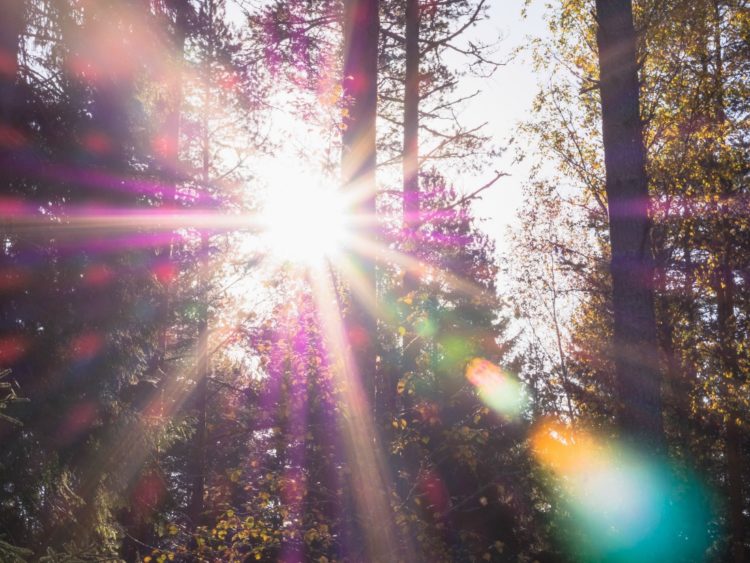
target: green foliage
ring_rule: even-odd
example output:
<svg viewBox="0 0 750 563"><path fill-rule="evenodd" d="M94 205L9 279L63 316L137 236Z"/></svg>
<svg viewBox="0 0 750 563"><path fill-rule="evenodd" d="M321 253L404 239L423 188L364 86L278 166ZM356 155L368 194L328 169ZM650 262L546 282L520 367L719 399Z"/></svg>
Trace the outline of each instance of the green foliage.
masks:
<svg viewBox="0 0 750 563"><path fill-rule="evenodd" d="M11 545L11 544L0 539L0 557L3 561L7 561L9 563L25 563L26 559L32 555L33 555L33 551L29 549L24 548Z"/></svg>
<svg viewBox="0 0 750 563"><path fill-rule="evenodd" d="M255 230L256 158L275 149L265 135L281 105L327 133L327 146L308 149L328 172L337 161L341 121L340 2L275 1L242 15L221 0L118 1L27 0L19 45L20 71L9 80L2 59L2 94L16 90L22 104L0 107L1 211L18 210L19 220L3 221L0 277L0 561L363 561L373 516L359 513L355 455L372 450L381 455L384 505L397 537L392 560L519 561L607 558L598 538L579 526L568 486L540 464L531 436L550 418L609 439L616 436L607 206L601 141L595 25L589 0L564 0L549 9L550 42L537 44L533 61L551 79L534 102L534 115L521 127L538 151L511 257L501 259L472 216L471 205L441 172L454 165L480 169L497 151L480 132L460 124L456 112L466 101L454 97L462 73L449 55L456 54L476 73L493 73L492 46L463 41L461 32L485 17L484 3L461 0L421 4L420 110L425 158L420 174L420 224L401 228L403 193L390 190L392 165L401 161L404 3L382 0L378 161L383 163L377 289L377 330L365 336L378 350L376 372L362 374L374 436L355 436L362 450L351 452L351 377L336 340L348 336L354 357L363 337L330 320L348 318L358 289L342 271L279 269L243 253L255 240L217 224L173 225L181 210L200 221L218 210L234 226L241 216ZM750 293L750 223L748 219L748 10L743 1L636 1L643 111L653 209L652 249L658 266L655 284L663 372L671 507L699 506L709 525L688 530L696 520L672 518L663 535L675 544L708 534L707 559L722 560L747 541ZM139 224L109 228L132 213Z"/></svg>
<svg viewBox="0 0 750 563"><path fill-rule="evenodd" d="M749 367L743 345L747 314L745 269L747 265L746 217L731 210L726 203L747 197L748 145L738 139L747 135L747 50L739 46L747 8L733 2L634 2L639 38L642 118L645 128L653 224L651 243L657 266L655 283L660 350L663 358L665 417L670 449L677 463L691 465L703 475L710 475L715 495L734 501L735 515L748 499L725 481L746 483L749 475L728 460L747 457L744 400ZM551 41L536 50L536 62L554 77L537 97L534 116L524 127L555 167L539 165L528 191L527 213L516 241L516 276L520 284L515 306L530 325L531 349L540 359L530 366L539 413L562 414L575 423L609 432L616 407L612 374L610 278L607 268L608 246L597 79L596 24L590 14L592 2L559 2L550 13ZM712 557L722 559L729 530L724 527L730 513L712 521ZM732 419L740 426L742 447L733 442ZM735 517L735 539L742 524Z"/></svg>

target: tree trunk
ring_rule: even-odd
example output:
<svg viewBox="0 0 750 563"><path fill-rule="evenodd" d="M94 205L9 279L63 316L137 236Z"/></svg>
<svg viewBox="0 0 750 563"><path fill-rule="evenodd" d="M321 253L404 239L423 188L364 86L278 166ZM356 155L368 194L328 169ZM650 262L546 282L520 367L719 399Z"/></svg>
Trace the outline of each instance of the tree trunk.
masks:
<svg viewBox="0 0 750 563"><path fill-rule="evenodd" d="M732 561L739 563L745 561L745 550L744 546L745 530L743 479L742 442L742 430L738 422L742 415L735 407L729 406L725 426L725 441L724 445L727 468L727 487ZM725 228L722 233L725 243L725 248L721 255L718 271L715 277L715 288L717 295L717 317L720 363L722 370L722 378L741 384L742 379L735 341L736 337L736 323L734 298L735 288L733 273L729 264L729 238L729 230ZM727 398L730 405L735 402L730 392ZM728 212L726 207L723 212Z"/></svg>
<svg viewBox="0 0 750 563"><path fill-rule="evenodd" d="M209 328L208 317L208 270L209 240L208 235L204 230L201 234L200 261L202 302L198 329L199 333L197 349L196 383L195 394L196 431L193 443L193 451L190 470L191 484L190 488L191 492L188 514L193 525L197 526L201 524L205 510L206 461L207 431L206 421L207 409L208 380L210 367L209 360L208 337Z"/></svg>
<svg viewBox="0 0 750 563"><path fill-rule="evenodd" d="M642 126L640 117L638 67L636 56L636 35L634 29L631 0L596 0L596 13L599 26L597 36L599 51L601 107L611 246L611 271L613 287L614 331L613 351L619 398L619 419L624 435L630 440L641 443L656 452L662 452L664 443L661 402L661 378L659 370L653 289L654 270L649 241L650 231L649 200Z"/></svg>
<svg viewBox="0 0 750 563"><path fill-rule="evenodd" d="M3 2L3 12L0 16L0 195L7 196L11 194L17 173L16 152L21 135L18 129L19 100L18 87L18 63L20 39L24 28L24 0L8 0ZM4 219L0 223L0 235L4 240L10 234L11 223ZM0 269L8 266L10 259L5 250L0 252Z"/></svg>
<svg viewBox="0 0 750 563"><path fill-rule="evenodd" d="M4 128L12 126L14 114L16 113L18 101L17 90L19 46L24 22L24 0L8 0L3 2L3 13L0 19L0 127L3 128L1 140L5 142L5 137L8 133ZM0 149L5 149L4 142Z"/></svg>
<svg viewBox="0 0 750 563"><path fill-rule="evenodd" d="M179 142L181 111L183 92L182 84L183 80L182 72L190 6L183 0L176 3L173 9L174 15L174 30L171 37L173 54L175 63L171 69L171 73L167 78L167 101L168 107L164 125L164 153L165 167L170 178L175 182L179 177Z"/></svg>
<svg viewBox="0 0 750 563"><path fill-rule="evenodd" d="M200 525L205 510L206 438L206 422L208 380L210 367L209 362L208 337L209 285L209 250L210 244L209 233L202 229L199 261L201 302L201 311L198 323L198 335L195 398L196 420L196 433L193 445L193 455L191 471L191 496L189 510L189 515L194 526ZM202 169L201 178L203 190L200 204L203 209L207 209L211 200L209 192L211 156L210 150L209 119L212 103L212 94L211 59L215 54L214 34L212 29L208 38L209 44L202 71L203 105L201 116L202 144ZM207 6L208 13L207 18L213 25L213 3L209 2Z"/></svg>
<svg viewBox="0 0 750 563"><path fill-rule="evenodd" d="M342 86L347 110L344 115L342 142L342 178L344 187L355 202L352 210L356 219L356 237L368 241L377 239L376 216L376 133L379 18L379 0L344 0L344 58ZM345 421L343 429L350 468L349 481L350 496L344 501L344 506L352 506L354 512L348 520L352 534L348 539L356 539L359 543L350 547L362 553L352 553L353 558L380 561L395 560L398 547L390 503L389 482L381 471L382 455L378 426L371 424L372 413L359 393L348 391L346 408L351 409L351 419ZM356 250L349 254L366 283L368 295L352 297L352 303L345 320L349 341L362 383L363 394L373 406L376 395L376 368L377 322L366 306L376 304L376 280L375 257L358 254ZM343 376L352 381L347 387L357 389L356 373L347 373Z"/></svg>
<svg viewBox="0 0 750 563"><path fill-rule="evenodd" d="M407 239L406 243L409 253L419 246L416 238L420 223L419 156L418 148L420 68L419 35L420 18L419 7L419 0L406 0L405 51L404 131L403 156L403 201L404 227ZM419 349L414 331L408 329L403 338L404 346L404 372L415 372ZM408 271L404 274L403 293L406 297L418 288L418 276Z"/></svg>
<svg viewBox="0 0 750 563"><path fill-rule="evenodd" d="M18 63L20 39L24 28L24 12L25 2L21 0L9 0L3 2L3 12L0 18L0 194L8 194L15 174L14 152L21 137L17 130L19 109L18 78Z"/></svg>
<svg viewBox="0 0 750 563"><path fill-rule="evenodd" d="M731 542L731 556L734 563L745 563L745 519L743 511L744 498L743 487L742 435L740 426L737 422L739 414L732 411L726 424L725 449L725 454L727 458L727 480L729 500Z"/></svg>
<svg viewBox="0 0 750 563"><path fill-rule="evenodd" d="M420 82L419 74L420 70L419 35L420 18L419 9L419 0L406 0L405 53L404 129L403 156L403 200L404 224L411 234L420 224L419 165L418 136L419 118L418 110L420 99L419 88ZM414 283L414 276L407 275L410 284Z"/></svg>
<svg viewBox="0 0 750 563"><path fill-rule="evenodd" d="M183 69L185 45L187 31L189 6L182 0L174 5L174 29L171 37L172 45L172 53L175 63L166 79L167 99L167 112L163 128L163 144L162 165L163 173L167 180L168 187L163 195L165 205L179 205L177 194L177 184L182 176L179 163L179 148L181 113L183 93ZM172 307L170 289L166 287L162 304L163 314L163 325L160 331L156 365L162 373L167 373L166 362L169 338L169 323ZM159 250L165 256L172 258L175 237L171 236L168 244Z"/></svg>
<svg viewBox="0 0 750 563"><path fill-rule="evenodd" d="M732 560L736 563L745 562L745 531L742 446L742 429L738 422L743 414L734 406L735 401L733 396L745 381L739 361L736 343L737 339L737 319L735 313L735 287L734 270L732 258L734 254L732 227L732 203L736 195L730 173L716 156L727 141L724 131L727 121L724 90L724 58L722 46L722 13L718 0L711 1L714 54L714 97L714 118L717 129L717 148L710 154L709 168L719 180L720 194L718 231L719 245L717 252L717 267L714 278L717 303L717 318L720 362L722 379L733 383L727 393L728 410L725 426L725 452L727 467L727 486Z"/></svg>
<svg viewBox="0 0 750 563"><path fill-rule="evenodd" d="M346 0L344 4L344 78L342 84L347 111L344 118L344 129L342 137L342 168L343 184L346 190L354 193L355 207L353 211L358 220L356 236L368 241L375 239L377 232L375 221L376 209L376 187L375 178L376 156L377 67L379 27L379 0ZM369 295L362 297L362 302L354 303L346 325L360 374L371 400L374 396L376 362L375 357L376 321L368 312L365 301L375 302L375 262L372 256L351 255L367 284Z"/></svg>

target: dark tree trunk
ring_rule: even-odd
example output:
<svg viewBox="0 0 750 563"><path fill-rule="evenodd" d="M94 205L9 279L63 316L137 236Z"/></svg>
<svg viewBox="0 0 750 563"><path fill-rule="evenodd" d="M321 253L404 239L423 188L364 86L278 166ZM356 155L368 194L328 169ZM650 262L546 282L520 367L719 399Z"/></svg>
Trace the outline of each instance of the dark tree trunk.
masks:
<svg viewBox="0 0 750 563"><path fill-rule="evenodd" d="M420 58L419 44L420 28L420 11L419 0L405 0L405 55L403 137L402 169L403 183L403 206L404 252L412 258L416 258L416 251L419 247L418 236L420 225L419 150ZM404 274L401 292L403 297L411 297L412 301L403 303L403 323L406 330L402 337L402 363L399 376L416 372L421 345L418 335L414 329L413 304L414 294L419 288L419 276L407 269ZM401 456L393 456L391 462L397 475L408 474L409 478L400 480L401 495L407 496L415 478L420 474L421 449L413 443L404 448ZM397 395L396 388L398 381L398 374L384 391L392 411L398 410L397 419L414 407L408 397Z"/></svg>
<svg viewBox="0 0 750 563"><path fill-rule="evenodd" d="M404 131L403 156L403 196L404 224L410 231L419 226L420 201L418 176L419 168L418 136L419 118L418 110L420 101L419 88L420 84L419 71L420 64L419 37L420 16L419 11L419 0L406 0L405 53Z"/></svg>
<svg viewBox="0 0 750 563"><path fill-rule="evenodd" d="M16 94L19 48L21 34L23 30L24 0L8 0L3 3L3 13L0 19L0 124L6 126L10 123L16 109L18 100Z"/></svg>
<svg viewBox="0 0 750 563"><path fill-rule="evenodd" d="M19 128L20 98L18 90L18 64L20 39L24 28L24 0L8 0L3 2L3 8L0 17L0 196L7 196L11 194L17 177L17 154L22 138ZM4 219L0 223L0 235L4 239L11 231L11 222ZM0 268L7 267L11 259L4 249L0 254ZM12 298L6 293L4 297L3 317L9 313L8 303ZM1 430L10 431L9 426ZM0 432L0 437L4 437L4 432Z"/></svg>
<svg viewBox="0 0 750 563"><path fill-rule="evenodd" d="M180 169L179 156L181 115L183 92L183 73L184 55L190 8L185 0L177 0L172 7L174 14L173 30L171 35L172 53L175 62L171 71L166 77L167 100L166 101L167 111L163 127L163 141L162 168L168 187L163 195L165 205L179 205L177 194L177 184L183 176ZM157 368L163 373L167 372L166 361L169 337L169 321L172 309L171 292L166 287L162 303L163 315L163 324L159 337L159 348L156 361ZM171 237L169 243L159 250L171 260L175 238Z"/></svg>
<svg viewBox="0 0 750 563"><path fill-rule="evenodd" d="M201 233L200 255L199 259L201 302L201 311L198 323L198 333L195 398L196 428L193 444L193 458L191 462L191 495L188 513L194 526L201 524L205 510L207 427L206 427L208 380L210 368L208 343L209 323L209 288L210 242L209 233L204 229ZM201 121L202 141L202 168L201 177L203 188L201 204L204 209L208 207L211 200L209 189L211 177L211 162L209 126L209 117L212 107L212 80L210 59L204 62L202 81L203 95L203 104ZM212 30L209 36L208 58L215 56L215 38ZM208 20L213 22L214 14L209 11ZM213 4L209 2L207 10L212 10Z"/></svg>
<svg viewBox="0 0 750 563"><path fill-rule="evenodd" d="M190 7L185 0L180 0L173 3L174 20L173 25L173 32L171 38L172 50L175 63L167 80L167 111L164 126L164 159L168 174L176 181L179 177L179 142L182 100L183 94L183 75L182 70L184 58L185 45L188 27Z"/></svg>
<svg viewBox="0 0 750 563"><path fill-rule="evenodd" d="M714 278L714 285L717 301L717 320L719 353L722 378L730 382L734 382L735 392L744 381L745 377L740 366L737 350L737 319L735 313L735 282L732 261L733 248L732 243L732 221L729 217L731 202L733 197L731 181L722 176L721 186L722 190L720 195L722 203L720 208L719 235L722 246L718 253L718 266ZM729 516L732 541L732 560L738 563L745 561L745 528L743 480L744 465L742 458L742 429L738 422L743 416L734 405L735 399L731 390L726 399L730 405L725 426L725 452L727 467L727 491L729 503ZM720 112L720 125L724 121L723 107Z"/></svg>
<svg viewBox="0 0 750 563"><path fill-rule="evenodd" d="M725 449L725 454L727 458L727 480L729 499L730 525L731 535L731 558L736 563L746 562L745 556L746 552L745 543L745 519L743 511L744 500L743 483L743 473L744 467L742 459L742 430L738 423L738 413L732 411L726 424Z"/></svg>
<svg viewBox="0 0 750 563"><path fill-rule="evenodd" d="M197 360L195 378L195 388L194 392L196 420L196 432L193 439L192 458L190 462L191 495L188 514L194 526L200 525L205 511L207 427L208 379L210 374L209 327L209 288L210 242L209 233L205 229L201 233L201 241L199 253L199 272L201 299L201 308L198 323L198 339L196 353ZM203 127L204 134L203 145L203 169L202 178L205 189L209 184L209 174L210 160L208 130L208 117L210 95L208 78L206 79L205 94L206 106L204 110ZM204 193L202 205L207 206L209 198L207 191Z"/></svg>
<svg viewBox="0 0 750 563"><path fill-rule="evenodd" d="M210 373L210 363L208 309L208 279L209 257L209 235L204 230L201 234L201 241L199 265L200 270L202 299L200 318L198 324L199 337L198 335L195 398L196 428L193 440L193 450L190 462L190 503L188 509L188 515L193 525L197 526L203 523L205 511L205 504L207 445L207 422L208 380Z"/></svg>
<svg viewBox="0 0 750 563"><path fill-rule="evenodd" d="M721 375L727 382L734 382L734 393L744 383L745 377L740 366L737 348L737 318L735 312L735 283L733 257L735 250L733 243L732 203L736 196L730 171L725 170L726 165L715 157L720 149L710 155L709 168L719 178L720 196L718 231L717 267L714 278L717 306L717 321ZM739 421L743 416L735 406L733 392L729 390L727 398L729 405L725 426L725 452L727 467L727 487L732 561L739 563L746 561L743 472L744 468L742 452L743 434ZM722 14L719 2L714 0L712 4L712 21L714 53L714 82L713 111L718 134L717 146L722 147L727 141L723 133L727 121L724 90L724 56L722 46Z"/></svg>
<svg viewBox="0 0 750 563"><path fill-rule="evenodd" d="M417 248L417 234L420 224L419 158L418 148L420 67L419 36L420 17L419 8L419 0L406 0L405 51L404 131L403 158L403 202L404 224L409 252ZM404 336L404 372L411 372L415 370L419 350L419 346L413 330L408 330ZM418 277L407 270L404 277L403 286L403 295L408 295L418 288Z"/></svg>
<svg viewBox="0 0 750 563"><path fill-rule="evenodd" d="M0 14L0 193L7 193L11 182L14 168L13 159L13 154L20 137L17 127L20 102L18 91L18 65L20 38L24 28L24 12L25 2L21 0L9 0L3 2L2 16Z"/></svg>
<svg viewBox="0 0 750 563"><path fill-rule="evenodd" d="M347 110L343 119L342 154L342 178L344 187L354 200L352 211L356 218L356 237L371 243L377 239L376 216L376 135L379 16L379 0L344 0L344 57L342 86ZM344 501L345 510L353 509L347 520L344 540L354 559L385 561L394 559L397 548L396 530L391 518L388 482L378 467L381 452L378 426L371 424L372 411L366 408L367 402L357 393L347 392L347 408L351 409L352 420L344 421L345 441L351 469L348 486L350 494ZM367 295L352 295L353 302L345 318L349 341L367 399L372 406L376 396L376 372L377 320L368 309L376 300L376 280L375 257L362 255L354 248L350 255L365 282ZM344 377L351 379L354 374L348 373ZM355 380L349 388L358 387Z"/></svg>
<svg viewBox="0 0 750 563"><path fill-rule="evenodd" d="M746 550L745 545L746 530L744 482L745 463L743 459L743 430L739 422L743 417L743 413L731 405L727 417L725 431L725 452L727 463L727 483L729 500L730 524L732 539L732 559L737 563L745 561ZM745 380L737 358L734 304L734 286L733 273L725 266L726 275L722 275L724 287L719 291L719 310L718 321L721 336L722 362L724 369L724 376L734 382L738 388ZM730 404L735 403L736 399L730 396L728 400Z"/></svg>
<svg viewBox="0 0 750 563"><path fill-rule="evenodd" d="M357 218L357 236L369 242L375 240L377 232L375 223L376 203L376 185L375 181L376 149L377 77L379 24L379 0L346 0L344 4L344 66L343 91L347 108L342 139L342 175L345 189L354 193L355 206L354 213ZM371 399L375 396L375 353L376 320L367 310L367 300L374 304L375 298L375 258L353 253L352 257L355 261L366 282L369 294L353 305L351 313L347 319L347 327L361 377Z"/></svg>
<svg viewBox="0 0 750 563"><path fill-rule="evenodd" d="M727 487L732 561L740 563L745 561L745 549L744 545L745 533L743 478L744 467L742 457L742 430L738 422L743 415L734 407L729 407L725 427L724 445L727 468ZM729 262L729 230L722 220L722 235L725 240L725 248L721 255L719 267L715 277L715 288L717 296L717 318L720 362L723 378L740 383L742 379L736 345L735 286L733 275ZM731 395L727 398L730 404L734 403L734 399ZM729 209L725 207L722 212L727 213Z"/></svg>
<svg viewBox="0 0 750 563"><path fill-rule="evenodd" d="M663 428L661 402L661 378L659 370L653 289L654 270L650 247L649 193L645 168L645 154L642 125L640 117L638 67L636 55L636 38L630 0L596 0L596 13L599 25L597 36L599 52L602 123L610 228L611 268L613 287L614 329L613 352L619 396L619 419L623 432L628 439L641 443L660 453L663 449Z"/></svg>

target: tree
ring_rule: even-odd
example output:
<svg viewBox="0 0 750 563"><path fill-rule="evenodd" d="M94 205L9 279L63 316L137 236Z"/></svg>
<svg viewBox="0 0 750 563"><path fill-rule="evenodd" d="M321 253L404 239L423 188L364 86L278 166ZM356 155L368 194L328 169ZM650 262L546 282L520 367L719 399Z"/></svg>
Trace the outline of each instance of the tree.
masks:
<svg viewBox="0 0 750 563"><path fill-rule="evenodd" d="M13 0L4 4L5 13L0 30L0 59L2 66L0 70L0 122L3 128L2 147L4 153L13 142L13 123L20 105L17 90L19 49L21 37L25 22L25 2L21 0Z"/></svg>
<svg viewBox="0 0 750 563"><path fill-rule="evenodd" d="M375 171L376 162L377 69L379 25L379 2L375 0L348 0L344 5L343 24L343 74L342 87L344 103L344 117L342 125L342 159L341 170L344 189L353 192L352 199L355 203L352 211L360 222L356 234L366 240L375 239L376 195ZM375 364L375 343L373 339L376 328L376 322L367 311L364 303L353 307L348 324L350 340L357 351L358 368L370 392L370 396L374 398ZM361 298L375 303L375 264L373 260L355 257L358 267L362 272L369 294Z"/></svg>
<svg viewBox="0 0 750 563"><path fill-rule="evenodd" d="M610 231L614 321L613 348L615 369L620 403L619 417L622 430L630 437L648 444L657 452L663 448L663 429L661 405L661 379L656 338L653 290L654 268L650 245L649 193L641 118L636 38L630 0L607 1L597 0L597 12L600 79L599 84L602 108L602 133L606 174L606 186Z"/></svg>
<svg viewBox="0 0 750 563"><path fill-rule="evenodd" d="M405 77L404 84L403 145L403 224L406 236L412 239L407 245L416 245L415 235L420 226L419 145L420 66L419 32L420 28L420 8L418 0L406 0L405 15ZM416 359L418 352L417 336L411 331L404 334L404 357L403 370L408 372L416 369ZM413 273L407 270L404 275L403 290L405 297L417 290L418 282Z"/></svg>
<svg viewBox="0 0 750 563"><path fill-rule="evenodd" d="M739 377L728 378L723 367L719 334L717 268L722 255L732 257L733 282L744 286L744 278L736 273L746 257L743 220L722 210L720 192L730 183L735 197L744 189L742 162L747 160L738 138L743 127L737 100L726 104L728 122L717 128L715 87L722 82L733 93L744 91L738 79L746 60L736 38L742 25L734 4L723 4L722 41L714 39L715 8L711 2L646 3L637 6L636 20L641 88L641 109L653 227L649 242L656 260L655 293L658 334L665 374L663 412L671 463L699 468L729 499L727 439L728 410L737 406L734 382L745 380L744 360L739 360ZM606 193L599 127L601 107L592 94L598 91L595 23L591 20L587 2L568 2L557 7L550 23L554 38L540 54L539 62L560 71L537 99L537 116L529 128L542 152L559 163L559 175L549 175L541 166L535 174L563 204L565 220L583 233L550 242L574 281L570 301L574 312L568 366L576 390L573 403L588 428L607 428L620 401L609 382L614 371L605 359L609 356L608 335L612 322L610 276L601 263L608 260ZM728 536L720 532L712 535L717 552L729 553ZM725 53L723 78L717 81L717 45ZM733 307L739 330L747 313L738 301ZM535 206L549 204L535 186ZM586 250L579 246L590 237L593 242ZM531 218L540 214L531 207L526 215ZM731 518L726 511L727 532ZM727 227L735 234L726 237Z"/></svg>

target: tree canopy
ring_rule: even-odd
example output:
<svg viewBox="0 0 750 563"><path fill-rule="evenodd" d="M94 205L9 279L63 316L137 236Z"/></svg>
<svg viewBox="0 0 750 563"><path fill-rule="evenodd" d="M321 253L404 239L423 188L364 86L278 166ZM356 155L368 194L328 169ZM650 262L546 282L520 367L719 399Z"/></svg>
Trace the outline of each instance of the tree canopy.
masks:
<svg viewBox="0 0 750 563"><path fill-rule="evenodd" d="M543 7L525 0L517 10L544 9L546 30L515 48L493 36L493 0L0 0L0 562L429 561L734 561L750 559L750 187L750 6L746 0L554 0ZM503 140L473 116L505 111L472 88L491 77L532 102ZM477 216L496 213L483 198L510 176L525 196L507 233L493 233ZM504 77L513 58L527 59L540 83L533 95Z"/></svg>

